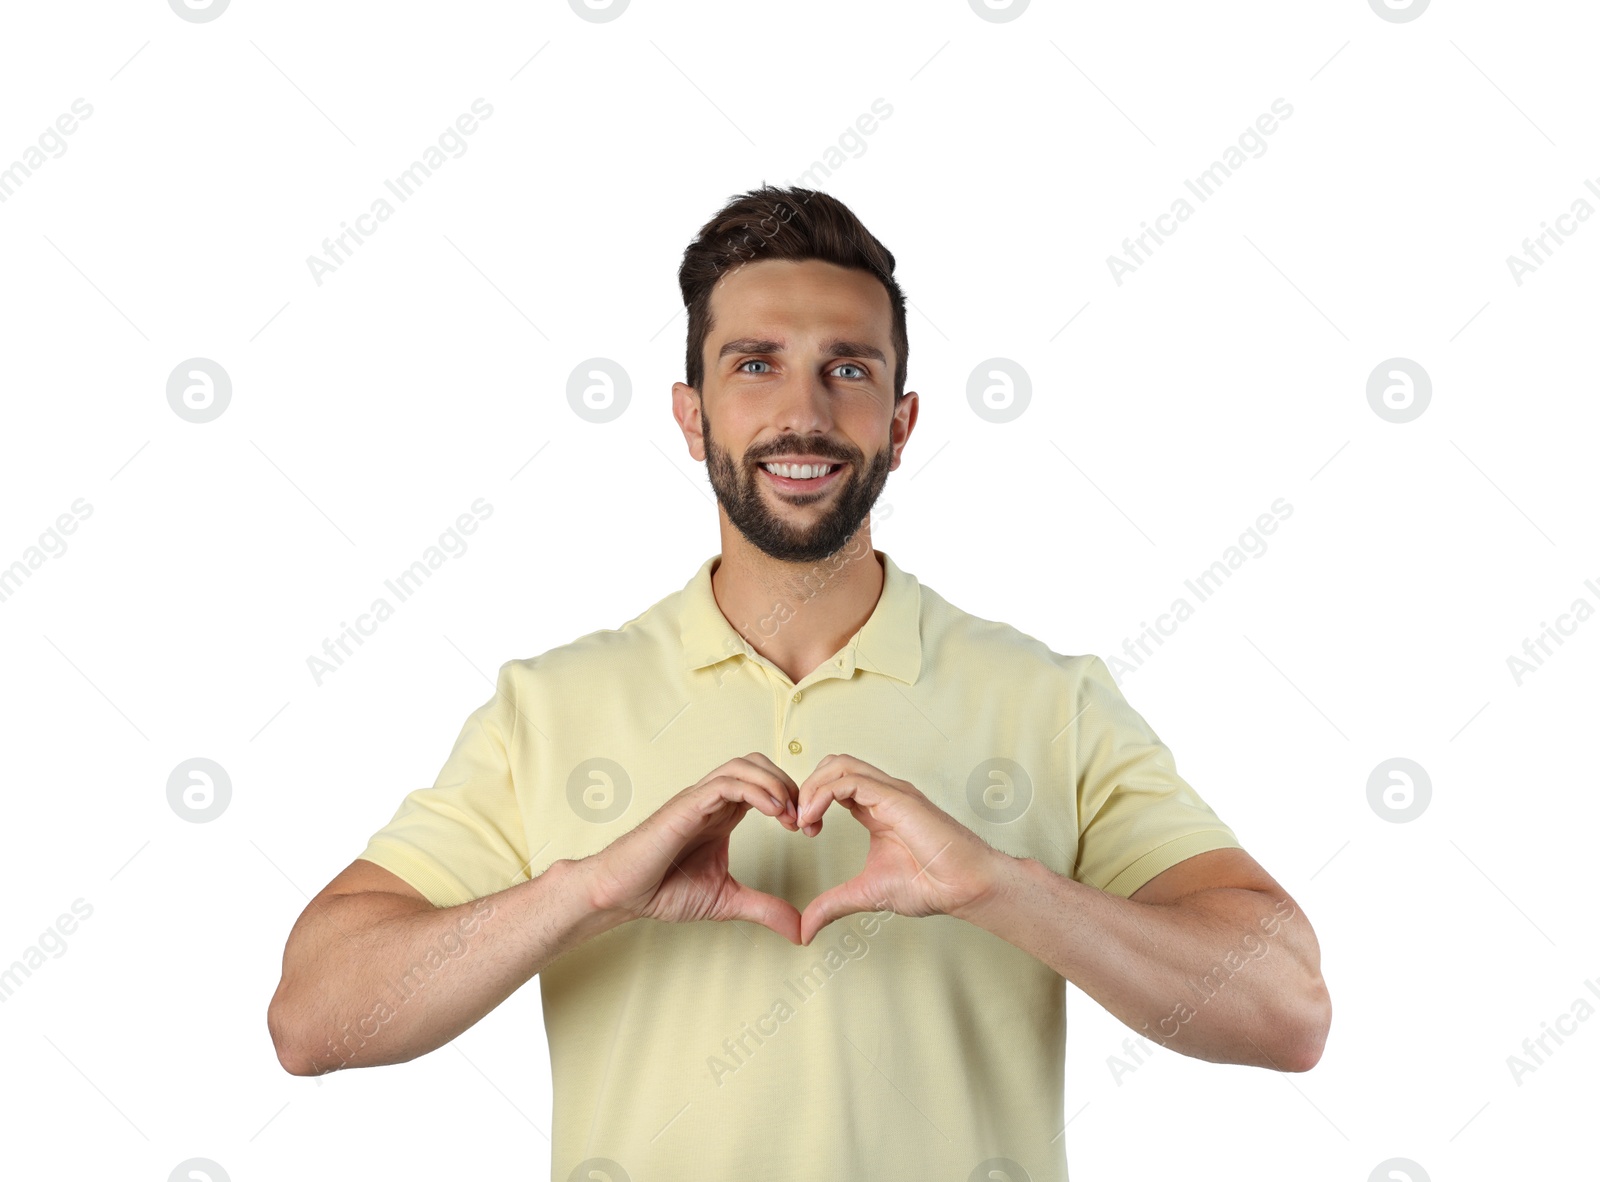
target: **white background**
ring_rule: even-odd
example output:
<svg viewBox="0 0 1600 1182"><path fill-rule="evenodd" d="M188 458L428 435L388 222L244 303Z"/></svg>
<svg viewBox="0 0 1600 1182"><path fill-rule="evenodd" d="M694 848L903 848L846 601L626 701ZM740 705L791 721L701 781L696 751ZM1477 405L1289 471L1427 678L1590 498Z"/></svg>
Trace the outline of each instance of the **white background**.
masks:
<svg viewBox="0 0 1600 1182"><path fill-rule="evenodd" d="M1107 1062L1129 1032L1075 988L1069 997L1068 1156L1075 1182L1176 1176L1366 1180L1380 1161L1405 1156L1433 1179L1560 1175L1592 1111L1600 1022L1589 1021L1518 1083L1506 1060L1600 980L1588 867L1597 813L1592 743L1600 622L1584 621L1519 685L1506 660L1580 598L1600 606L1593 481L1596 220L1583 224L1519 285L1505 260L1599 182L1589 5L1437 1L1413 22L1384 21L1366 4L1046 5L994 23L961 2L783 6L636 2L602 24L553 1L449 6L235 2L207 24L144 2L7 6L0 80L0 168L21 157L81 97L94 111L0 206L4 427L0 439L0 568L18 561L79 497L93 513L0 604L8 810L0 967L22 956L77 898L94 910L0 1006L0 1052L14 1087L6 1173L155 1179L202 1155L240 1179L548 1177L550 1093L535 981L450 1046L404 1066L295 1079L276 1062L264 1020L291 922L413 788L429 784L499 664L623 622L681 586L717 545L713 495L669 413L686 334L675 268L699 225L736 192L798 180L881 97L893 113L813 180L846 202L895 254L910 306L910 387L923 399L918 427L880 505L874 544L960 608L1013 624L1063 653L1116 653L1281 497L1294 509L1268 542L1121 684L1203 796L1302 905L1319 934L1335 1019L1322 1063L1301 1076L1205 1063L1163 1051L1117 1082ZM480 496L494 508L469 545L319 686L306 661ZM1294 113L1137 271L1116 282L1106 262L1281 97ZM481 96L494 115L320 285L306 263ZM187 823L167 804L168 773L197 755L226 768L233 797L216 821ZM234 392L221 417L196 425L168 407L167 375L193 356L223 365ZM630 406L606 425L573 414L566 379L587 357L611 358L632 378ZM1367 375L1393 356L1422 365L1434 392L1421 417L1394 424L1367 404ZM1368 774L1396 755L1427 769L1433 799L1416 821L1389 822L1368 803ZM967 402L968 375L995 356L1027 370L1032 401L1009 423L988 422Z"/></svg>

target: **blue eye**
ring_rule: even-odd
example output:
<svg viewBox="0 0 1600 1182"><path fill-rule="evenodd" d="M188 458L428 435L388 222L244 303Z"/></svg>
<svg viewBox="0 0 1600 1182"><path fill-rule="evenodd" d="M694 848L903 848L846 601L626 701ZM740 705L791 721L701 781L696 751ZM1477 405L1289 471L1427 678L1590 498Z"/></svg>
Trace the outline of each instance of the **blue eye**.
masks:
<svg viewBox="0 0 1600 1182"><path fill-rule="evenodd" d="M842 375L855 381L869 377L868 371L858 363L841 363L834 367L834 372L845 369L858 371L854 374ZM765 371L751 371L744 367L754 364L769 365L771 363L759 358L751 358L739 363L736 367L736 372L752 373Z"/></svg>

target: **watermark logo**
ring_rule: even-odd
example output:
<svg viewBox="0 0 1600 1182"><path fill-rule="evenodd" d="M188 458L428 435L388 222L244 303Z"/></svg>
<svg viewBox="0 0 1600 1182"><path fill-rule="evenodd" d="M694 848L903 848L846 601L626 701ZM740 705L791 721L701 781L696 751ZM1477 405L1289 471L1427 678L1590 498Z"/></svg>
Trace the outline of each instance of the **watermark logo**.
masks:
<svg viewBox="0 0 1600 1182"><path fill-rule="evenodd" d="M1367 381L1367 399L1374 413L1388 422L1403 423L1415 420L1426 410L1431 398L1431 380L1425 369L1415 361L1405 357L1393 357L1382 362L1372 370Z"/></svg>
<svg viewBox="0 0 1600 1182"><path fill-rule="evenodd" d="M1430 1182L1429 1174L1417 1163L1407 1158L1392 1158L1378 1164L1369 1175L1369 1182ZM1373 0L1375 7L1379 0ZM1425 6L1426 0L1421 1Z"/></svg>
<svg viewBox="0 0 1600 1182"><path fill-rule="evenodd" d="M980 1162L969 1174L968 1182L1031 1182L1031 1175L1022 1165L1009 1158L995 1157Z"/></svg>
<svg viewBox="0 0 1600 1182"><path fill-rule="evenodd" d="M167 784L167 798L174 813L184 820L194 823L204 823L216 819L226 810L231 799L231 780L223 766L208 758L196 757L185 761L176 766L170 774Z"/></svg>
<svg viewBox="0 0 1600 1182"><path fill-rule="evenodd" d="M573 11L581 18L592 23L607 23L620 17L628 7L629 0L569 0L569 4Z"/></svg>
<svg viewBox="0 0 1600 1182"><path fill-rule="evenodd" d="M197 424L213 421L225 411L231 399L231 378L219 363L204 357L194 357L180 363L169 375L166 386L167 400L173 411L182 419Z"/></svg>
<svg viewBox="0 0 1600 1182"><path fill-rule="evenodd" d="M630 1177L621 1165L609 1158L590 1158L578 1163L568 1176L568 1182L630 1182ZM575 8L580 0L572 0Z"/></svg>
<svg viewBox="0 0 1600 1182"><path fill-rule="evenodd" d="M567 786L568 802L576 816L593 823L605 823L615 820L626 812L632 800L631 778L619 763L603 757L591 757L575 766L569 776Z"/></svg>
<svg viewBox="0 0 1600 1182"><path fill-rule="evenodd" d="M1370 7L1381 18L1392 23L1407 23L1420 17L1427 8L1430 0L1369 0ZM1422 1182L1426 1182L1424 1174Z"/></svg>
<svg viewBox="0 0 1600 1182"><path fill-rule="evenodd" d="M1020 17L1027 9L1030 0L969 0L970 7L981 18L992 23L1007 23Z"/></svg>
<svg viewBox="0 0 1600 1182"><path fill-rule="evenodd" d="M1431 798L1431 779L1423 767L1414 761L1403 757L1395 757L1378 764L1369 775L1367 793L1370 806L1377 816L1392 823L1405 823L1419 818L1429 805Z"/></svg>
<svg viewBox="0 0 1600 1182"><path fill-rule="evenodd" d="M989 422L1002 423L1015 420L1025 411L1031 398L1031 379L1022 365L1010 358L992 357L975 366L967 382L968 401L975 414Z"/></svg>
<svg viewBox="0 0 1600 1182"><path fill-rule="evenodd" d="M177 1164L169 1175L169 1182L230 1182L230 1175L217 1163L207 1158L192 1158ZM178 4L180 0L173 0L174 6Z"/></svg>
<svg viewBox="0 0 1600 1182"><path fill-rule="evenodd" d="M624 367L610 358L592 357L573 367L567 382L568 404L579 417L593 423L612 422L624 413L631 399L631 381Z"/></svg>
<svg viewBox="0 0 1600 1182"><path fill-rule="evenodd" d="M1034 794L1030 776L1021 764L1005 757L992 757L979 763L969 775L967 783L967 800L972 811L979 819L998 824L1007 824L1023 816L1030 805Z"/></svg>
<svg viewBox="0 0 1600 1182"><path fill-rule="evenodd" d="M169 0L170 7L181 18L192 23L207 23L222 15L228 6L230 0ZM221 1178L221 1182L227 1182L225 1173Z"/></svg>

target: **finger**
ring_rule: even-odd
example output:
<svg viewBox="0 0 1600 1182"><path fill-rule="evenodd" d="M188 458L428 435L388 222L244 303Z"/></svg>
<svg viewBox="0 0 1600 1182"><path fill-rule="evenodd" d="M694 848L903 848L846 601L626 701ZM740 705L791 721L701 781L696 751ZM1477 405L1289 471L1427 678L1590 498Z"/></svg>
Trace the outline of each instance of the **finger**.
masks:
<svg viewBox="0 0 1600 1182"><path fill-rule="evenodd" d="M829 787L847 773L835 756L829 755L822 758L800 787L796 816L798 826L805 835L813 836L821 830L821 816L833 798L829 793Z"/></svg>
<svg viewBox="0 0 1600 1182"><path fill-rule="evenodd" d="M790 776L760 752L752 752L748 755L731 759L709 772L691 787L699 787L720 776L735 776L762 785L781 797L798 791L798 786Z"/></svg>
<svg viewBox="0 0 1600 1182"><path fill-rule="evenodd" d="M773 791L790 805L791 815L797 805L799 797L799 786L790 775L762 752L753 752L730 763Z"/></svg>
<svg viewBox="0 0 1600 1182"><path fill-rule="evenodd" d="M772 788L737 775L718 776L707 786L708 800L713 803L725 801L742 803L755 807L770 816L783 818L788 816L789 802Z"/></svg>
<svg viewBox="0 0 1600 1182"><path fill-rule="evenodd" d="M879 773L879 769L853 756L844 754L830 753L821 758L799 788L803 797L807 787L850 772L869 774Z"/></svg>
<svg viewBox="0 0 1600 1182"><path fill-rule="evenodd" d="M758 752L752 752L749 756L732 759L710 773L694 787L698 788L709 784L718 777L733 777L759 786L779 802L780 808L774 815L787 828L794 829L793 817L798 788L790 777Z"/></svg>
<svg viewBox="0 0 1600 1182"><path fill-rule="evenodd" d="M736 776L715 776L683 793L678 807L662 810L660 817L670 834L667 840L674 855L694 839L714 835L719 831L730 832L739 822L748 808L753 807L771 816L781 816L785 807L767 790Z"/></svg>
<svg viewBox="0 0 1600 1182"><path fill-rule="evenodd" d="M736 889L728 899L724 913L719 918L726 920L744 920L756 923L768 928L792 943L800 943L801 913L786 900L750 888L731 879Z"/></svg>
<svg viewBox="0 0 1600 1182"><path fill-rule="evenodd" d="M846 804L853 802L869 810L886 799L892 788L880 780L849 770L842 764L832 765L820 780L813 774L803 787L796 820L803 826L808 827L814 822L818 822L830 804L836 801Z"/></svg>
<svg viewBox="0 0 1600 1182"><path fill-rule="evenodd" d="M827 805L822 803L818 811L814 813L815 819L802 824L798 819L798 814L796 821L796 828L800 829L806 836L814 836L819 833L823 825L823 815L826 811ZM862 807L855 801L847 798L843 798L838 801L839 805L848 810L858 821L862 820Z"/></svg>
<svg viewBox="0 0 1600 1182"><path fill-rule="evenodd" d="M816 798L830 785L835 784L842 779L858 772L867 765L849 756L830 754L823 757L800 787L797 815L797 819L809 834L814 832L809 826L807 819L818 820L834 797L828 797L820 804Z"/></svg>
<svg viewBox="0 0 1600 1182"><path fill-rule="evenodd" d="M800 918L799 943L807 947L819 931L838 918L853 914L877 909L877 904L868 899L869 893L863 878L857 877L824 892L810 901Z"/></svg>
<svg viewBox="0 0 1600 1182"><path fill-rule="evenodd" d="M764 753L756 750L741 758L743 762L752 763L768 773L790 788L798 788L798 786L789 774ZM733 762L741 762L740 759Z"/></svg>

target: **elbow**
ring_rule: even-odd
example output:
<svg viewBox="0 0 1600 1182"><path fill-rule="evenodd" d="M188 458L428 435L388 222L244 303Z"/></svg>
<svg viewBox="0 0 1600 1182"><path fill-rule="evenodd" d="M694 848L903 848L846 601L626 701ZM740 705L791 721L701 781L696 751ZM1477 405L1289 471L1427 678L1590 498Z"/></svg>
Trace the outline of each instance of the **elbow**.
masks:
<svg viewBox="0 0 1600 1182"><path fill-rule="evenodd" d="M298 1044L288 1040L274 1037L273 1042L278 1061L283 1070L292 1076L303 1077L319 1076L328 1070L311 1055L305 1053L300 1049Z"/></svg>
<svg viewBox="0 0 1600 1182"><path fill-rule="evenodd" d="M293 1076L305 1077L317 1074L312 1068L308 1060L297 1056L292 1056L283 1049L278 1048L278 1059L280 1064L287 1073Z"/></svg>
<svg viewBox="0 0 1600 1182"><path fill-rule="evenodd" d="M288 1074L298 1076L307 1076L319 1074L310 1057L301 1053L299 1040L293 1036L285 1016L280 992L275 995L268 1007L267 1016L268 1032L279 1063Z"/></svg>
<svg viewBox="0 0 1600 1182"><path fill-rule="evenodd" d="M291 1076L307 1077L319 1074L313 1062L307 1057L300 1054L288 1045L275 1043L275 1049L280 1066Z"/></svg>
<svg viewBox="0 0 1600 1182"><path fill-rule="evenodd" d="M1291 1027L1293 1034L1286 1049L1282 1070L1299 1073L1313 1069L1321 1059L1331 1024L1331 1000L1325 984L1319 975L1315 978L1309 995Z"/></svg>

